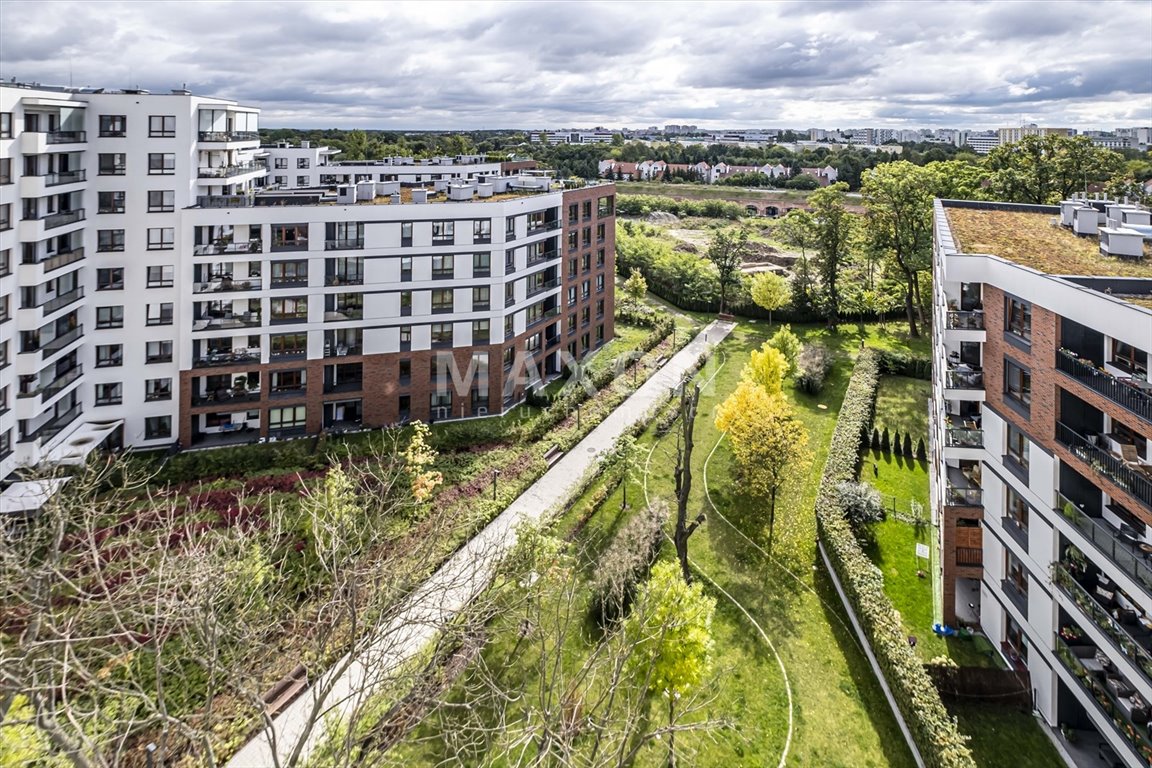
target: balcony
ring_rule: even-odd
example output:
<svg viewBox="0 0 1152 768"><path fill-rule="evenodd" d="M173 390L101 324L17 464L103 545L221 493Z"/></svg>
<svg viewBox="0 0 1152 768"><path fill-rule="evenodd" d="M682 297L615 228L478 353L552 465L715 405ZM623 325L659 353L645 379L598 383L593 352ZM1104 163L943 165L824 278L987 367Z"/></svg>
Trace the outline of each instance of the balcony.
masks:
<svg viewBox="0 0 1152 768"><path fill-rule="evenodd" d="M211 244L196 245L193 250L194 256L209 256L226 254L249 253L261 253L263 249L262 239L255 238L249 240L233 243L234 242L217 241Z"/></svg>
<svg viewBox="0 0 1152 768"><path fill-rule="evenodd" d="M532 267L545 262L559 258L560 254L560 250L552 250L550 251L546 251L538 255L528 258L526 262L526 267Z"/></svg>
<svg viewBox="0 0 1152 768"><path fill-rule="evenodd" d="M78 325L77 327L61 335L57 336L43 345L41 348L42 359L45 360L57 352L63 349L83 336L83 325Z"/></svg>
<svg viewBox="0 0 1152 768"><path fill-rule="evenodd" d="M529 285L527 289L526 298L529 298L550 290L557 289L560 285L560 281L557 277L552 279L543 281L535 285Z"/></svg>
<svg viewBox="0 0 1152 768"><path fill-rule="evenodd" d="M978 310L974 311L948 311L946 318L946 328L954 330L984 330L984 315L983 311Z"/></svg>
<svg viewBox="0 0 1152 768"><path fill-rule="evenodd" d="M258 132L241 131L200 131L198 134L198 141L202 143L218 143L259 141L260 137Z"/></svg>
<svg viewBox="0 0 1152 768"><path fill-rule="evenodd" d="M1027 592L1010 579L1001 579L1001 591L1020 612L1025 619L1028 615L1028 597Z"/></svg>
<svg viewBox="0 0 1152 768"><path fill-rule="evenodd" d="M197 407L207 405L234 404L256 402L260 400L261 395L258 390L221 389L214 392L193 392L192 399L192 406Z"/></svg>
<svg viewBox="0 0 1152 768"><path fill-rule="evenodd" d="M262 290L262 281L259 277L233 281L228 279L211 280L207 282L198 282L193 284L193 293L197 294L210 293L254 291Z"/></svg>
<svg viewBox="0 0 1152 768"><path fill-rule="evenodd" d="M361 355L363 352L362 346L358 344L354 345L337 344L334 348L329 344L325 344L324 358L352 356Z"/></svg>
<svg viewBox="0 0 1152 768"><path fill-rule="evenodd" d="M1127 682L1115 675L1109 676L1095 657L1081 657L1077 650L1084 647L1089 654L1094 646L1071 646L1057 634L1055 638L1055 654L1065 668L1070 672L1121 738L1144 763L1152 763L1152 741L1149 736L1147 723L1137 726L1133 721L1134 708L1129 696L1120 696L1121 685Z"/></svg>
<svg viewBox="0 0 1152 768"><path fill-rule="evenodd" d="M261 316L257 313L243 313L238 315L235 314L201 318L194 322L192 331L221 330L252 327L258 327L262 325Z"/></svg>
<svg viewBox="0 0 1152 768"><path fill-rule="evenodd" d="M38 428L27 435L22 441L27 442L39 439L46 441L54 437L81 415L82 409L80 405L76 406L46 422Z"/></svg>
<svg viewBox="0 0 1152 768"><path fill-rule="evenodd" d="M232 208L251 207L254 203L254 198L250 195L214 195L210 196L196 196L196 207L203 208Z"/></svg>
<svg viewBox="0 0 1152 768"><path fill-rule="evenodd" d="M46 143L50 145L81 143L86 143L86 132L82 131L52 131L46 133Z"/></svg>
<svg viewBox="0 0 1152 768"><path fill-rule="evenodd" d="M325 275L325 286L363 285L363 274L346 274L337 275Z"/></svg>
<svg viewBox="0 0 1152 768"><path fill-rule="evenodd" d="M84 248L75 248L69 251L51 254L38 259L22 262L23 266L39 266L41 274L47 273L82 260L85 256ZM34 282L41 282L37 280Z"/></svg>
<svg viewBox="0 0 1152 768"><path fill-rule="evenodd" d="M82 373L82 365L77 364L46 384L27 391L18 392L18 398L29 398L40 396L42 402L47 402L77 380Z"/></svg>
<svg viewBox="0 0 1152 768"><path fill-rule="evenodd" d="M81 286L64 293L56 296L50 299L43 300L40 304L36 304L26 307L22 307L22 309L31 309L40 308L43 318L83 298L84 294L84 290Z"/></svg>
<svg viewBox="0 0 1152 768"><path fill-rule="evenodd" d="M1079 530L1082 535L1119 570L1129 576L1147 592L1152 596L1152 546L1144 544L1134 537L1125 534L1110 525L1102 518L1096 518L1089 515L1078 505L1074 503L1062 494L1057 494L1058 511Z"/></svg>
<svg viewBox="0 0 1152 768"><path fill-rule="evenodd" d="M326 382L323 389L324 394L340 393L361 391L363 388L363 383L362 379L352 379L334 383Z"/></svg>
<svg viewBox="0 0 1152 768"><path fill-rule="evenodd" d="M955 427L945 429L945 443L946 447L966 448L982 448L984 444L983 437L983 430L978 429Z"/></svg>
<svg viewBox="0 0 1152 768"><path fill-rule="evenodd" d="M79 208L70 211L66 211L47 215L40 219L45 230L56 228L85 220L85 208Z"/></svg>
<svg viewBox="0 0 1152 768"><path fill-rule="evenodd" d="M260 363L260 349L250 349L244 350L237 350L230 352L221 352L211 353L193 360L193 367L216 367L229 366L247 363Z"/></svg>
<svg viewBox="0 0 1152 768"><path fill-rule="evenodd" d="M355 238L351 239L339 239L325 240L325 251L340 250L359 250L364 248L364 242L363 238Z"/></svg>
<svg viewBox="0 0 1152 768"><path fill-rule="evenodd" d="M198 168L198 178L203 179L215 179L230 178L251 173L262 172L266 170L266 166L260 163L249 163L243 164L202 168Z"/></svg>
<svg viewBox="0 0 1152 768"><path fill-rule="evenodd" d="M1118 591L1115 585L1084 573L1077 578L1078 567L1071 563L1058 562L1053 564L1053 581L1076 605L1084 616L1102 631L1117 650L1133 662L1148 680L1152 681L1152 635L1152 620L1129 609L1118 609L1101 602L1106 601L1116 605ZM1116 617L1122 617L1130 622L1123 623ZM1111 601L1107 600L1106 595L1111 595Z"/></svg>
<svg viewBox="0 0 1152 768"><path fill-rule="evenodd" d="M552 231L559 229L560 225L559 220L549 220L533 222L529 222L527 229L527 235L529 236L537 234L541 232Z"/></svg>
<svg viewBox="0 0 1152 768"><path fill-rule="evenodd" d="M359 307L347 307L333 310L326 310L324 316L324 322L336 322L354 320L361 320L363 317L363 309Z"/></svg>
<svg viewBox="0 0 1152 768"><path fill-rule="evenodd" d="M283 399L302 397L307 395L307 384L290 384L292 385L272 386L268 395L272 398Z"/></svg>
<svg viewBox="0 0 1152 768"><path fill-rule="evenodd" d="M526 323L526 328L534 327L548 319L558 316L560 313L559 307L553 307L553 308L545 310L535 318L530 317Z"/></svg>
<svg viewBox="0 0 1152 768"><path fill-rule="evenodd" d="M964 364L950 366L945 373L945 389L980 390L984 389L983 371L975 370Z"/></svg>
<svg viewBox="0 0 1152 768"><path fill-rule="evenodd" d="M1093 443L1060 421L1056 423L1056 440L1099 475L1141 502L1147 509L1152 510L1152 481L1146 473L1152 472L1152 467L1137 463L1130 463Z"/></svg>
<svg viewBox="0 0 1152 768"><path fill-rule="evenodd" d="M1095 366L1091 361L1077 356L1068 350L1061 349L1056 352L1056 366L1058 370L1141 418L1148 423L1152 423L1152 384L1134 377L1124 378L1117 377Z"/></svg>
<svg viewBox="0 0 1152 768"><path fill-rule="evenodd" d="M947 477L946 492L944 501L945 505L956 506L982 507L982 489L975 474L975 470L966 470L953 466L946 466Z"/></svg>

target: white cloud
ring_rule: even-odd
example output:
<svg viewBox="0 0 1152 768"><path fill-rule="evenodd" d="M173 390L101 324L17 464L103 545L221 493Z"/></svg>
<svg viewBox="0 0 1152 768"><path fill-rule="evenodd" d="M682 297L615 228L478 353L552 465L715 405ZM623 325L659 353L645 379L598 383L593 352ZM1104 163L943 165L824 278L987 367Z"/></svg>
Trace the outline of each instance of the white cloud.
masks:
<svg viewBox="0 0 1152 768"><path fill-rule="evenodd" d="M395 2L315 3L199 2L131 3L0 0L0 77L48 83L162 89L187 85L196 92L230 97L264 108L264 125L446 129L692 123L708 126L820 126L937 124L996 127L1024 120L1082 127L1152 123L1152 5L1143 0L1089 7L1072 3L787 2L783 3Z"/></svg>

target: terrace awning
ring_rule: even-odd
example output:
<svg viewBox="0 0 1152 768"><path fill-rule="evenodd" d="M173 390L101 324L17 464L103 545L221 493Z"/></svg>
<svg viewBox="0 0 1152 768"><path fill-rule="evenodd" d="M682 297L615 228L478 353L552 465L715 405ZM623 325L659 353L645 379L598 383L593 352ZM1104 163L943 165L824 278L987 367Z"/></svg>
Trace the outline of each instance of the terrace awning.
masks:
<svg viewBox="0 0 1152 768"><path fill-rule="evenodd" d="M60 489L71 478L53 478L40 480L16 482L0 493L0 514L29 514L37 511L45 505Z"/></svg>
<svg viewBox="0 0 1152 768"><path fill-rule="evenodd" d="M123 419L114 421L86 422L50 449L42 460L51 464L78 465L83 463L92 450L99 447L113 432L123 424Z"/></svg>

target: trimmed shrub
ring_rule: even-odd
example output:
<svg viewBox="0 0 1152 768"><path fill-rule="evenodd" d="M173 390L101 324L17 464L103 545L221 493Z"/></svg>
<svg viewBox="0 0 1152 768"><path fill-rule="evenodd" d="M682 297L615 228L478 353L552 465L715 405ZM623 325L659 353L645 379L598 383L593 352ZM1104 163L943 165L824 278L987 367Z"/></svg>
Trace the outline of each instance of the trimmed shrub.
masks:
<svg viewBox="0 0 1152 768"><path fill-rule="evenodd" d="M891 448L891 444L889 431L886 426L883 431L880 443L880 450L886 453L890 452Z"/></svg>
<svg viewBox="0 0 1152 768"><path fill-rule="evenodd" d="M814 344L808 344L803 347L796 361L797 372L795 378L796 387L806 393L814 395L821 391L832 365L832 360L826 349L822 346Z"/></svg>
<svg viewBox="0 0 1152 768"><path fill-rule="evenodd" d="M903 455L909 458L913 458L913 448L910 434L905 433L903 437L902 451Z"/></svg>
<svg viewBox="0 0 1152 768"><path fill-rule="evenodd" d="M627 521L597 563L597 573L594 585L593 612L601 626L610 626L623 618L632 599L636 585L643 580L659 552L663 539L663 527L668 518L668 506L662 499L657 501Z"/></svg>
<svg viewBox="0 0 1152 768"><path fill-rule="evenodd" d="M900 616L883 590L883 573L864 555L841 504L840 483L857 481L861 453L874 416L875 400L880 372L880 355L869 349L860 354L846 392L833 435L816 503L819 540L863 626L887 681L924 759L930 768L975 768L976 764L956 723L945 708L936 688L913 649L908 645Z"/></svg>
<svg viewBox="0 0 1152 768"><path fill-rule="evenodd" d="M902 449L901 448L902 441L901 440L902 436L899 430L895 430L891 442L891 452L894 454L900 454Z"/></svg>
<svg viewBox="0 0 1152 768"><path fill-rule="evenodd" d="M916 451L915 457L922 462L927 460L926 446L923 438L922 437L917 440Z"/></svg>
<svg viewBox="0 0 1152 768"><path fill-rule="evenodd" d="M885 375L897 375L926 380L930 380L932 368L931 357L919 355L906 351L884 351L879 353L880 357L881 373Z"/></svg>
<svg viewBox="0 0 1152 768"><path fill-rule="evenodd" d="M878 490L868 483L844 481L838 484L839 504L846 518L859 539L864 539L870 536L869 526L885 520L886 514L882 498Z"/></svg>

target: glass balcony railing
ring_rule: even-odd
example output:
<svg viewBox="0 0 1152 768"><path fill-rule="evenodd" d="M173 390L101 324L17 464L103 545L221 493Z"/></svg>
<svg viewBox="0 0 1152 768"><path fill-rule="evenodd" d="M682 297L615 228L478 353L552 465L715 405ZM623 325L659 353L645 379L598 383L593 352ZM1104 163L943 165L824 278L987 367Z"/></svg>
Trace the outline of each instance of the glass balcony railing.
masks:
<svg viewBox="0 0 1152 768"><path fill-rule="evenodd" d="M65 307L84 297L84 290L81 286L66 293L60 294L53 298L46 300L40 305L45 316Z"/></svg>
<svg viewBox="0 0 1152 768"><path fill-rule="evenodd" d="M86 143L86 132L82 131L52 131L47 133L46 144Z"/></svg>
<svg viewBox="0 0 1152 768"><path fill-rule="evenodd" d="M1053 581L1077 606L1084 615L1103 632L1120 652L1132 661L1148 680L1152 682L1152 654L1135 639L1124 627L1073 575L1068 564L1058 562L1053 564Z"/></svg>
<svg viewBox="0 0 1152 768"><path fill-rule="evenodd" d="M206 367L227 366L245 363L260 362L261 353L259 348L251 348L242 351L238 350L227 352L210 352L193 360L193 367Z"/></svg>
<svg viewBox="0 0 1152 768"><path fill-rule="evenodd" d="M1152 743L1149 739L1147 725L1137 726L1132 720L1130 713L1133 709L1131 705L1127 706L1121 704L1117 696L1095 671L1090 670L1072 648L1057 634L1055 638L1055 648L1056 656L1087 692L1096 705L1103 713L1123 739L1145 763L1152 764Z"/></svg>
<svg viewBox="0 0 1152 768"><path fill-rule="evenodd" d="M364 248L364 242L363 238L347 238L343 239L330 239L325 241L325 250L358 250Z"/></svg>
<svg viewBox="0 0 1152 768"><path fill-rule="evenodd" d="M40 392L42 402L46 402L61 392L79 379L82 373L82 365L77 364L58 376L42 388Z"/></svg>
<svg viewBox="0 0 1152 768"><path fill-rule="evenodd" d="M945 504L952 506L965 506L982 507L982 488L964 488L948 485L946 489L946 493Z"/></svg>
<svg viewBox="0 0 1152 768"><path fill-rule="evenodd" d="M215 143L224 142L255 141L259 141L259 133L246 131L199 131L198 138L200 142L211 142Z"/></svg>
<svg viewBox="0 0 1152 768"><path fill-rule="evenodd" d="M981 311L948 311L946 320L948 329L963 330L984 330L984 313Z"/></svg>
<svg viewBox="0 0 1152 768"><path fill-rule="evenodd" d="M86 172L83 170L70 171L48 174L43 177L45 186L55 186L82 182L86 180Z"/></svg>
<svg viewBox="0 0 1152 768"><path fill-rule="evenodd" d="M245 174L262 171L266 170L266 165L259 163L248 163L235 165L201 168L198 169L198 178L228 178Z"/></svg>
<svg viewBox="0 0 1152 768"><path fill-rule="evenodd" d="M984 443L983 438L984 433L982 429L959 428L947 428L945 432L946 444L947 447L971 448L982 448Z"/></svg>
<svg viewBox="0 0 1152 768"><path fill-rule="evenodd" d="M978 390L984 388L983 372L972 370L959 370L950 368L945 374L945 388L950 389L961 389Z"/></svg>
<svg viewBox="0 0 1152 768"><path fill-rule="evenodd" d="M1064 373L1146 421L1152 424L1152 391L1147 382L1133 378L1125 379L1119 378L1095 366L1092 361L1081 358L1067 350L1061 349L1056 352L1056 368Z"/></svg>
<svg viewBox="0 0 1152 768"><path fill-rule="evenodd" d="M1056 422L1056 440L1066 447L1081 460L1090 466L1096 473L1138 500L1148 509L1152 511L1152 480L1143 472L1142 465L1132 466L1121 458L1103 449L1061 422Z"/></svg>
<svg viewBox="0 0 1152 768"><path fill-rule="evenodd" d="M82 409L80 405L76 406L46 422L34 431L25 437L23 441L29 441L38 439L43 440L48 440L56 435L80 416Z"/></svg>
<svg viewBox="0 0 1152 768"><path fill-rule="evenodd" d="M1152 595L1152 563L1149 559L1152 555L1142 549L1139 541L1122 539L1120 532L1100 518L1091 517L1076 504L1062 494L1057 493L1057 510L1080 531L1083 536L1116 567L1135 581L1150 595Z"/></svg>
<svg viewBox="0 0 1152 768"><path fill-rule="evenodd" d="M74 210L61 212L47 215L42 218L44 229L50 229L81 221L85 220L85 209L79 208Z"/></svg>
<svg viewBox="0 0 1152 768"><path fill-rule="evenodd" d="M43 345L41 349L42 358L46 359L83 336L83 325L78 326L63 334L57 336Z"/></svg>

